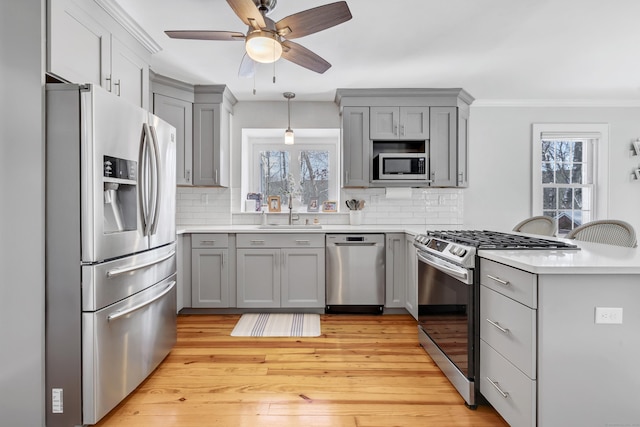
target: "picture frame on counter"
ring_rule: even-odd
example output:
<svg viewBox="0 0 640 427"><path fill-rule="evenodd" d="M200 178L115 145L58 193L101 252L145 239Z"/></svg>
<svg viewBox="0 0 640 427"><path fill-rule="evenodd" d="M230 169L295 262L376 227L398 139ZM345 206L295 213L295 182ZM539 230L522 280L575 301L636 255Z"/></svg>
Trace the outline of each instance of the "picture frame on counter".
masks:
<svg viewBox="0 0 640 427"><path fill-rule="evenodd" d="M324 201L322 205L322 211L325 212L337 212L337 202L335 201Z"/></svg>
<svg viewBox="0 0 640 427"><path fill-rule="evenodd" d="M309 202L307 206L307 212L318 212L319 210L319 202L318 198L310 198Z"/></svg>
<svg viewBox="0 0 640 427"><path fill-rule="evenodd" d="M281 200L280 196L268 196L268 208L269 212L281 212Z"/></svg>

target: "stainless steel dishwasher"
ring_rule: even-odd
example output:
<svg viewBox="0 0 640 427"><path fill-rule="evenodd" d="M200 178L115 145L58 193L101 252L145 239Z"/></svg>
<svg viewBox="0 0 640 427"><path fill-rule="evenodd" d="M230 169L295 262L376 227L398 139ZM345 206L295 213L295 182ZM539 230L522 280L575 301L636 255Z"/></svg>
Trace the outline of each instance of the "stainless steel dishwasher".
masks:
<svg viewBox="0 0 640 427"><path fill-rule="evenodd" d="M359 313L382 313L385 299L385 234L326 234L326 312Z"/></svg>

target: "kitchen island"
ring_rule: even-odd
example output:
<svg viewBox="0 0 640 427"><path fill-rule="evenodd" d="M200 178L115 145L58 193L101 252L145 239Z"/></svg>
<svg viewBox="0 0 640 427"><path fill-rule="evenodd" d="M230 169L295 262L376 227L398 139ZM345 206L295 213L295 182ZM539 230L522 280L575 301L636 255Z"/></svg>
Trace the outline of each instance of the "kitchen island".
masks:
<svg viewBox="0 0 640 427"><path fill-rule="evenodd" d="M627 248L593 243L569 241L578 245L580 250L509 251L485 250L479 252L481 259L481 392L511 425L552 426L631 426L640 425L637 391L640 387L640 374L636 368L640 357L640 251L636 248Z"/></svg>

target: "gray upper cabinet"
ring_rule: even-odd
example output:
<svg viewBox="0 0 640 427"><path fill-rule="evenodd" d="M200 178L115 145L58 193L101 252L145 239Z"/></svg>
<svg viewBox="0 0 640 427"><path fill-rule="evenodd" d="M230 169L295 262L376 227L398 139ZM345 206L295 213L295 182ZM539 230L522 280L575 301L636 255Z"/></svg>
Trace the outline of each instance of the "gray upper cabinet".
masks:
<svg viewBox="0 0 640 427"><path fill-rule="evenodd" d="M373 140L425 140L429 138L429 107L392 107L371 107L370 116L370 138Z"/></svg>
<svg viewBox="0 0 640 427"><path fill-rule="evenodd" d="M193 108L193 185L229 187L230 182L230 149L232 110L232 106L237 102L226 86L218 85L214 86L195 86L195 102Z"/></svg>
<svg viewBox="0 0 640 427"><path fill-rule="evenodd" d="M175 127L177 136L176 153L177 168L176 173L177 185L192 185L192 138L193 106L191 102L156 93L153 94L153 101L154 113Z"/></svg>
<svg viewBox="0 0 640 427"><path fill-rule="evenodd" d="M342 187L359 187L399 185L445 187L468 187L468 131L469 107L474 98L462 89L433 89L418 88L414 89L337 89L336 102L339 106L342 114L343 176ZM397 144L398 150L409 150L405 145L415 141L425 141L425 150L429 160L430 175L427 180L417 181L379 182L374 180L371 172L376 150L375 142L389 144ZM367 113L369 117L367 126Z"/></svg>
<svg viewBox="0 0 640 427"><path fill-rule="evenodd" d="M457 150L457 107L432 107L430 113L430 118L431 134L429 156L431 185L441 187L452 187L456 186L457 162L456 156Z"/></svg>
<svg viewBox="0 0 640 427"><path fill-rule="evenodd" d="M117 21L112 16L127 16L116 3L108 0L74 2L70 0L48 0L49 18L47 45L47 71L60 79L78 84L91 83L101 86L118 96L122 97L143 108L149 109L149 65L151 54L159 51L159 46L149 38L141 38L144 32L135 31L133 21L122 19Z"/></svg>
<svg viewBox="0 0 640 427"><path fill-rule="evenodd" d="M342 180L343 187L368 187L369 183L370 165L368 160L370 156L369 129L369 107L345 107L342 113Z"/></svg>

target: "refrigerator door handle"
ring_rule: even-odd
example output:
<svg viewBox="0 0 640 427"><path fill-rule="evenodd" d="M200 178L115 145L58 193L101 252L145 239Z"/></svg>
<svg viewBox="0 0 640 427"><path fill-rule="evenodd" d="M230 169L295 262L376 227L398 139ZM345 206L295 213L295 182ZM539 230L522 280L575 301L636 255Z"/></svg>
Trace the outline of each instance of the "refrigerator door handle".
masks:
<svg viewBox="0 0 640 427"><path fill-rule="evenodd" d="M150 226L149 206L148 177L148 158L149 154L148 149L148 137L150 133L149 128L147 123L143 123L143 129L140 147L140 154L139 193L142 212L143 230L143 235L148 235Z"/></svg>
<svg viewBox="0 0 640 427"><path fill-rule="evenodd" d="M107 316L107 319L109 322L125 316L142 308L152 303L161 298L171 291L176 284L176 281L171 281L167 287L159 294L152 298L148 300L126 309L127 310L117 311Z"/></svg>
<svg viewBox="0 0 640 427"><path fill-rule="evenodd" d="M131 272L152 266L160 263L170 258L176 254L175 250L173 250L166 255L157 259L145 263L123 268L110 270L106 274L107 278L112 278L119 275Z"/></svg>
<svg viewBox="0 0 640 427"><path fill-rule="evenodd" d="M153 149L153 168L154 172L152 175L152 183L154 207L150 230L150 234L155 234L157 230L159 215L160 215L161 197L161 193L159 190L161 179L163 171L161 171L160 150L156 131L154 126L150 126L149 125Z"/></svg>

